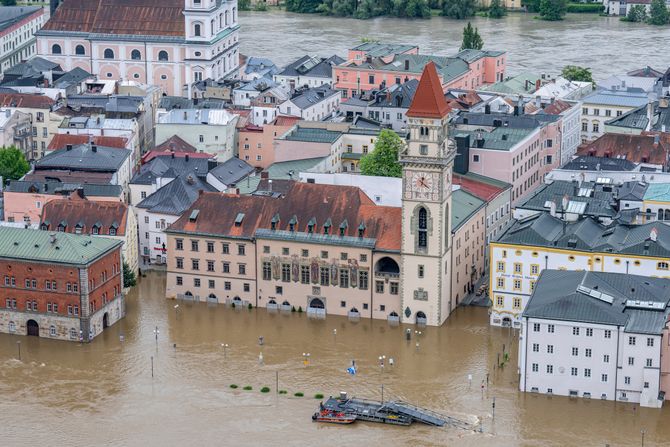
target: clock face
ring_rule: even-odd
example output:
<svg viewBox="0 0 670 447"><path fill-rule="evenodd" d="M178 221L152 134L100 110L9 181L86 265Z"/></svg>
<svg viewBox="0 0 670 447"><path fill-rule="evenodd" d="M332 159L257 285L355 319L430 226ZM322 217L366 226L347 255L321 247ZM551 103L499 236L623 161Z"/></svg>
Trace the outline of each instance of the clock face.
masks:
<svg viewBox="0 0 670 447"><path fill-rule="evenodd" d="M413 188L415 191L419 191L426 192L432 190L433 186L433 179L431 175L423 173L414 173L412 177Z"/></svg>
<svg viewBox="0 0 670 447"><path fill-rule="evenodd" d="M437 173L422 172L418 171L411 174L407 180L406 185L406 190L405 194L406 198L422 199L429 200L438 200L439 184L439 177Z"/></svg>

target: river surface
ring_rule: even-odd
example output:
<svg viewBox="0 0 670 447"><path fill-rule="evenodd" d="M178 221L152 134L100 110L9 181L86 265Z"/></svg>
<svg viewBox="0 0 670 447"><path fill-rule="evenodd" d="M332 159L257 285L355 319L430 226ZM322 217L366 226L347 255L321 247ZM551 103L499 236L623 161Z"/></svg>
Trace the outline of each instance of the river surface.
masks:
<svg viewBox="0 0 670 447"><path fill-rule="evenodd" d="M601 17L595 14L568 14L565 21L549 22L534 19L534 14L512 13L503 19L471 18L472 24L477 27L485 42L485 49L505 50L508 54L508 74L515 74L525 70L541 73L558 74L564 66L570 64L591 67L596 80L649 65L663 72L670 64L667 48L670 41L670 26L660 27L621 22L618 17ZM370 38L384 42L417 44L422 54L450 55L457 52L462 40L462 30L467 22L435 17L425 20L412 20L389 18L366 20L327 17L313 14L298 14L273 11L269 12L248 12L240 14L241 31L240 36L242 54L271 58L279 66L283 66L306 54L328 56L335 54L346 57L347 49L360 43L362 37Z"/></svg>
<svg viewBox="0 0 670 447"><path fill-rule="evenodd" d="M670 409L640 409L630 404L542 396L518 393L516 383L516 337L506 329L489 327L486 308L459 308L441 328L426 328L405 342L403 326L392 327L383 321L360 320L357 324L339 316L313 321L304 314L270 314L264 310L251 310L164 300L164 274L151 273L127 296L127 317L87 345L0 333L0 421L2 446L62 445L75 446L139 446L228 445L348 445L569 446L640 445L642 428L646 429L645 446L666 445L670 435ZM311 423L311 415L319 406L314 394L334 395L343 390L360 397L379 398L384 384L384 398L400 398L472 423L482 417L483 433L458 429L422 426L398 427L358 422L350 426L333 426ZM506 350L512 343L511 360L503 369L492 369L504 342ZM395 366L379 367L378 356L393 357ZM355 377L345 372L353 358L360 371ZM276 394L275 380L277 371L280 389L288 392L284 395ZM303 353L310 353L308 366L303 364ZM267 385L272 391L263 395L259 390ZM21 341L21 361L18 357L17 341ZM264 336L264 345L259 347L258 336ZM491 407L496 397L495 420ZM246 384L254 388L250 391L241 390ZM154 331L157 325L160 332L156 341Z"/></svg>

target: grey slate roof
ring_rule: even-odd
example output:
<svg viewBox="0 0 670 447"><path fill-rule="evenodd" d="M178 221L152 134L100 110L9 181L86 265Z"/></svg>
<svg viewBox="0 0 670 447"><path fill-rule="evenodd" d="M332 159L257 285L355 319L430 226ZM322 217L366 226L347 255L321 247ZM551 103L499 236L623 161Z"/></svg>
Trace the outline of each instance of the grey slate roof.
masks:
<svg viewBox="0 0 670 447"><path fill-rule="evenodd" d="M542 126L547 122L554 122L561 118L557 115L522 115L518 116L502 113L460 112L453 120L453 124L463 124L484 126L491 127L495 126L516 129L534 129Z"/></svg>
<svg viewBox="0 0 670 447"><path fill-rule="evenodd" d="M29 16L37 11L41 10L41 7L35 6L4 6L0 8L0 30L4 30L9 27Z"/></svg>
<svg viewBox="0 0 670 447"><path fill-rule="evenodd" d="M271 76L275 74L279 71L275 64L270 59L257 57L248 57L245 68L245 74L257 73L263 76Z"/></svg>
<svg viewBox="0 0 670 447"><path fill-rule="evenodd" d="M68 194L82 187L85 196L118 197L122 194L122 186L118 185L102 184L93 184L87 183L81 184L54 182L46 182L26 181L12 180L5 190L10 192L29 193L34 192L42 194Z"/></svg>
<svg viewBox="0 0 670 447"><path fill-rule="evenodd" d="M94 76L83 69L79 67L75 67L75 68L64 74L60 77L53 83L55 88L66 88L71 85L78 84L84 80L88 78Z"/></svg>
<svg viewBox="0 0 670 447"><path fill-rule="evenodd" d="M218 180L225 185L234 185L249 175L256 169L243 160L234 157L221 164L208 172Z"/></svg>
<svg viewBox="0 0 670 447"><path fill-rule="evenodd" d="M307 109L335 95L340 95L340 92L324 84L324 85L299 91L289 100L300 109Z"/></svg>
<svg viewBox="0 0 670 447"><path fill-rule="evenodd" d="M499 238L498 243L545 247L575 251L606 253L616 253L655 257L670 257L670 226L653 222L640 225L629 225L614 223L608 226L602 225L592 218L588 217L573 223L564 222L548 213L543 213L514 222ZM657 236L654 242L651 237L652 229L655 229Z"/></svg>
<svg viewBox="0 0 670 447"><path fill-rule="evenodd" d="M75 146L70 150L55 151L48 155L37 161L35 165L35 170L46 169L64 169L94 171L112 172L116 172L130 155L131 151L124 149L113 148L102 146L95 146L95 152L91 144L81 144Z"/></svg>
<svg viewBox="0 0 670 447"><path fill-rule="evenodd" d="M561 169L570 170L601 171L633 171L637 166L629 160L623 159L588 156L578 156L564 165Z"/></svg>
<svg viewBox="0 0 670 447"><path fill-rule="evenodd" d="M659 101L655 101L652 106L652 122L649 123L647 104L629 111L607 122L606 125L626 128L630 128L638 130L663 131L670 131L670 108L666 106L660 106Z"/></svg>
<svg viewBox="0 0 670 447"><path fill-rule="evenodd" d="M146 185L153 184L158 177L176 177L190 172L194 172L198 175L206 175L209 168L209 160L204 158L182 157L175 157L168 154L157 156L147 163L141 166L140 171L131 180L130 184L144 184Z"/></svg>
<svg viewBox="0 0 670 447"><path fill-rule="evenodd" d="M341 137L342 133L337 131L333 131L319 128L312 128L297 126L290 131L281 138L293 141L302 141L318 143L334 143L337 139Z"/></svg>
<svg viewBox="0 0 670 447"><path fill-rule="evenodd" d="M589 105L591 104L617 106L630 107L638 107L648 103L648 99L647 95L641 92L631 92L619 91L603 90L591 94L581 99L583 103Z"/></svg>
<svg viewBox="0 0 670 447"><path fill-rule="evenodd" d="M557 212L561 213L566 211L563 206L563 198L567 196L569 202L577 202L586 204L583 215L589 216L613 218L617 212L615 208L617 204L615 197L615 190L616 186L608 185L595 184L591 182L583 182L581 185L577 182L563 181L556 180L549 184L542 185L523 203L517 205L517 208L541 211L549 211L545 204L550 201L555 202Z"/></svg>
<svg viewBox="0 0 670 447"><path fill-rule="evenodd" d="M407 52L417 47L415 45L399 44L392 44L377 42L364 42L353 48L352 51L362 51L372 57L384 57L393 54L397 54Z"/></svg>
<svg viewBox="0 0 670 447"><path fill-rule="evenodd" d="M334 55L328 58L323 58L307 55L300 58L294 62L286 66L283 70L278 73L278 76L298 76L332 78L332 66L341 64L346 61L344 59L336 55Z"/></svg>
<svg viewBox="0 0 670 447"><path fill-rule="evenodd" d="M544 270L538 280L533 293L523 313L523 318L543 318L557 320L623 326L624 332L661 335L669 312L668 305L670 301L670 280L615 273L579 271ZM648 303L656 304L658 309Z"/></svg>
<svg viewBox="0 0 670 447"><path fill-rule="evenodd" d="M154 213L176 215L180 215L189 208L198 197L200 190L207 191L215 191L215 189L208 184L194 172L178 177L152 194L137 205L138 208L142 208Z"/></svg>

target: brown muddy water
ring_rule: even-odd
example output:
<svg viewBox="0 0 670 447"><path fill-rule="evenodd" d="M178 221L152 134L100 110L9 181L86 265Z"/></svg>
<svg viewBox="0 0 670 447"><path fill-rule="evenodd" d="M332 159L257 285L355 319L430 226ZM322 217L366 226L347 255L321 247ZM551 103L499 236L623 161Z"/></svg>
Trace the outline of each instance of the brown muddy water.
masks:
<svg viewBox="0 0 670 447"><path fill-rule="evenodd" d="M645 432L644 446L667 445L670 437L670 410L635 409L634 405L520 394L517 390L516 349L512 349L510 362L503 369L492 370L503 345L513 346L517 339L507 330L489 327L486 308L459 308L441 328L425 328L408 343L404 336L405 326L390 327L385 321L362 320L354 324L341 316L312 321L303 314L270 314L264 310L237 309L164 300L164 275L152 272L127 296L127 317L88 345L0 334L0 446L48 445L53 446L176 446L206 443L213 445L330 445L577 446L640 446L642 428ZM481 416L484 433L424 426L397 427L357 422L350 426L333 426L311 423L311 415L318 406L315 393L332 394L347 390L352 395L379 399L383 383L385 399L400 398L445 414L474 422ZM379 368L379 355L393 358L396 365ZM345 372L353 358L360 372L354 377ZM279 387L289 394L276 395L276 371L279 375ZM21 341L21 361L17 360L17 341ZM310 353L308 367L303 364L303 353ZM496 398L495 421L491 409L492 397ZM488 371L490 385L480 389ZM258 391L265 385L272 389L267 395ZM304 392L305 398L293 397L294 392ZM264 336L264 345L259 347L258 336ZM154 360L154 378L151 374L151 356ZM157 342L153 330L160 329ZM241 390L251 384L253 391Z"/></svg>

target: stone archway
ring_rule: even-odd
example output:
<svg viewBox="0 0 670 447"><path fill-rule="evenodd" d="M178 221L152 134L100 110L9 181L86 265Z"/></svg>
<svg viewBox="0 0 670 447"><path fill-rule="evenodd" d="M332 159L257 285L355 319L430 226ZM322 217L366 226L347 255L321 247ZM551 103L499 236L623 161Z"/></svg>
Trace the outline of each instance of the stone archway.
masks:
<svg viewBox="0 0 670 447"><path fill-rule="evenodd" d="M28 320L26 325L27 329L27 335L30 336L38 336L39 338L39 325L35 320L31 319L32 320Z"/></svg>
<svg viewBox="0 0 670 447"><path fill-rule="evenodd" d="M109 316L107 312L105 312L103 316L102 324L103 330L108 327L109 327Z"/></svg>
<svg viewBox="0 0 670 447"><path fill-rule="evenodd" d="M427 323L427 319L426 314L422 311L420 311L416 313L416 324L424 325Z"/></svg>
<svg viewBox="0 0 670 447"><path fill-rule="evenodd" d="M309 306L310 308L319 309L325 309L325 305L323 301L321 299L317 298L314 298L310 301Z"/></svg>

